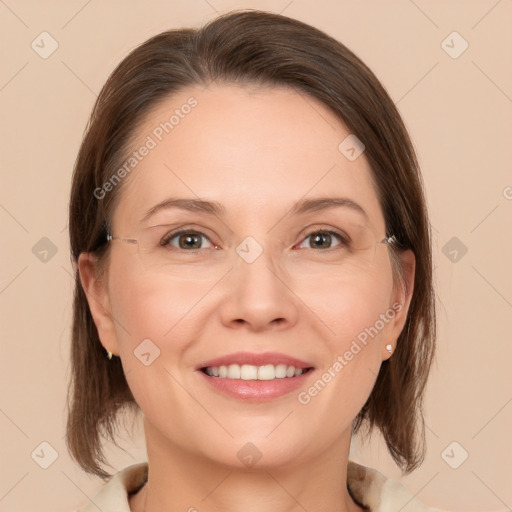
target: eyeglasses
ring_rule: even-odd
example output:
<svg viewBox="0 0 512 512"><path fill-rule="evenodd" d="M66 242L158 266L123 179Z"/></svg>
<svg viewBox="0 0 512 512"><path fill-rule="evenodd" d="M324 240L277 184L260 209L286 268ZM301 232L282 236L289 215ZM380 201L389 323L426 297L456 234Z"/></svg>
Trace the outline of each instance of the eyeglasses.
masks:
<svg viewBox="0 0 512 512"><path fill-rule="evenodd" d="M234 263L233 257L239 257L251 264L263 251L263 247L251 236L237 243L216 243L218 238L213 231L202 227L180 226L163 224L140 229L132 237L118 237L107 233L107 242L119 241L136 247L143 271L165 274L177 273L181 275L184 269L188 268L193 272L205 267L212 269L224 262ZM370 227L350 219L343 219L332 226L311 225L304 229L299 236L288 244L280 240L275 241L280 250L285 248L290 251L289 258L290 265L303 265L302 271L318 271L316 265L328 264L335 265L342 270L368 270L374 263L377 249L382 246L398 244L394 234L379 238Z"/></svg>

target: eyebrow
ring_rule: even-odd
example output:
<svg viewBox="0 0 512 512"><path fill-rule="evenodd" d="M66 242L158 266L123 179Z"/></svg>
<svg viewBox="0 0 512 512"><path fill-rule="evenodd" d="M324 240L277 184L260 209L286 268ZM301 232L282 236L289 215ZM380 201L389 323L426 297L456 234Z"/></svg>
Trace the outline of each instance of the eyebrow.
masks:
<svg viewBox="0 0 512 512"><path fill-rule="evenodd" d="M167 209L176 208L194 212L202 212L217 215L221 215L225 212L225 208L219 203L215 201L209 201L194 199L187 199L169 198L159 203L148 210L142 219L142 222L146 221L160 210Z"/></svg>
<svg viewBox="0 0 512 512"><path fill-rule="evenodd" d="M173 198L169 198L159 203L148 210L142 219L142 222L146 221L155 214L161 210L166 209L176 208L194 212L199 212L221 216L225 213L225 209L223 205L216 201L209 201L197 199ZM368 215L362 206L356 202L348 198L340 197L324 197L320 198L302 199L293 205L290 211L290 215L297 215L315 212L333 208L346 207L360 214L366 219L368 219Z"/></svg>
<svg viewBox="0 0 512 512"><path fill-rule="evenodd" d="M351 209L360 214L366 219L368 219L368 215L362 206L358 203L348 198L340 197L327 197L321 198L305 199L297 202L292 208L290 213L293 215L309 213L333 208L344 207Z"/></svg>

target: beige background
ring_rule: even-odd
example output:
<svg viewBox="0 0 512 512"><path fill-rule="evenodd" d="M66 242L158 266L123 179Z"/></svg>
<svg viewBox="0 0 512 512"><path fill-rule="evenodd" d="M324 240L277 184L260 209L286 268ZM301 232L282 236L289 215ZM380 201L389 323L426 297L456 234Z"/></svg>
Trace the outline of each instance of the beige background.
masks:
<svg viewBox="0 0 512 512"><path fill-rule="evenodd" d="M278 12L314 25L342 41L366 61L381 80L402 112L417 149L424 174L435 237L436 278L439 309L439 348L427 395L428 456L422 468L402 480L424 502L454 510L512 510L512 389L511 378L512 342L510 332L512 313L512 175L510 162L512 97L512 4L511 0L449 1L406 0L388 1L293 0L252 2L211 0L175 1L28 1L0 0L2 64L0 76L1 136L2 145L0 207L2 246L0 272L0 304L2 315L0 430L1 460L0 511L69 512L92 498L102 482L88 477L71 462L64 443L65 399L69 370L68 364L72 281L68 250L66 218L71 172L85 124L96 96L113 67L136 45L160 31L180 26L199 26L217 14L235 8L252 7ZM370 446L354 445L353 457L396 478L401 475L377 437ZM136 439L122 442L127 452L108 448L116 470L145 458L144 444L140 431ZM45 30L59 43L56 51L44 60L30 45ZM459 52L465 42L452 36L442 43L455 30L470 46L456 59L444 51ZM41 262L49 241L39 241L46 236L58 251ZM51 462L52 448L59 456L46 470L40 466ZM461 462L466 451L470 456L456 469L451 468ZM468 248L463 256L461 242Z"/></svg>

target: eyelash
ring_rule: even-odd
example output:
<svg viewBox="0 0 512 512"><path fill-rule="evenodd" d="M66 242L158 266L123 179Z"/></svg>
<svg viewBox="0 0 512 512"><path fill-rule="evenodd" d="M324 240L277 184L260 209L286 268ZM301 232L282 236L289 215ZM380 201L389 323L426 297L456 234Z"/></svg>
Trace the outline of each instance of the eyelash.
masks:
<svg viewBox="0 0 512 512"><path fill-rule="evenodd" d="M325 252L334 249L340 245L348 246L350 243L347 236L330 229L316 229L309 232L302 238L300 243L293 246L301 245L305 240L313 235L317 234L330 235L337 239L339 243L338 246L330 247L326 249L311 249L313 250ZM208 236L201 232L191 229L189 230L185 229L179 231L167 234L162 239L160 243L161 246L167 246L171 240L182 235L194 235L206 238L212 245L217 246L210 239ZM172 246L176 249L185 251L186 252L194 252L204 250L202 249L195 249L187 250Z"/></svg>

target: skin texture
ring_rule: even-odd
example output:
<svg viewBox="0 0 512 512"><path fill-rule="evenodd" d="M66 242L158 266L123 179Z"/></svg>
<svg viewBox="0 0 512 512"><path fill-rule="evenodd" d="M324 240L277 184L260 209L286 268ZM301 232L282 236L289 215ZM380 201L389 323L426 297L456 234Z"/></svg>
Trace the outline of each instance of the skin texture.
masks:
<svg viewBox="0 0 512 512"><path fill-rule="evenodd" d="M217 201L226 209L220 216L174 209L157 212L144 227L166 222L204 232L204 254L192 256L179 249L166 273L147 266L136 245L112 241L109 265L102 279L95 278L93 255L83 253L79 260L81 278L103 346L121 359L129 386L142 411L150 469L148 483L129 501L133 511L153 512L195 509L201 511L239 511L351 511L360 510L345 486L352 422L371 392L382 361L390 356L385 345L395 345L405 321L413 288L414 256L409 250L401 255L408 290L393 284L389 249L383 244L376 244L371 267L340 263L340 253L331 248L329 256L308 244L307 235L318 227L336 229L345 218L362 219L345 207L290 216L291 205L302 198L347 197L363 206L376 241L386 236L384 220L364 154L351 163L337 148L350 132L326 106L310 97L287 88L257 89L217 83L205 89L189 88L168 99L151 112L137 130L132 149L139 148L156 127L192 96L199 102L127 176L111 223L115 237L136 238L140 220L151 207L172 196ZM212 388L195 368L202 361L239 351L284 353L307 362L315 368L300 389L266 402L250 402L226 396ZM374 323L396 303L402 308L307 405L299 403L297 395L312 385L351 345L359 333ZM249 265L234 250L249 235L264 249L261 255ZM160 356L146 367L133 352L147 338L159 348ZM263 456L253 467L247 467L236 453L250 441ZM215 253L210 242L221 247Z"/></svg>

